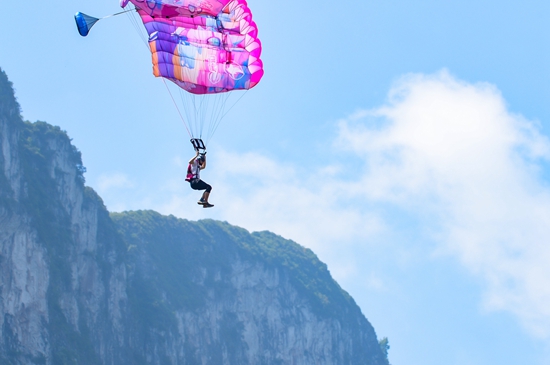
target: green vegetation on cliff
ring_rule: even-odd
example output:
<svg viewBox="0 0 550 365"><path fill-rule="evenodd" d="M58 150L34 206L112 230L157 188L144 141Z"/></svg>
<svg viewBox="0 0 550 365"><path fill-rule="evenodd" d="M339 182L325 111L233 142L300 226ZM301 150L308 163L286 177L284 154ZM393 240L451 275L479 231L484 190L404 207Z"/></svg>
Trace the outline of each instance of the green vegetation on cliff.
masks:
<svg viewBox="0 0 550 365"><path fill-rule="evenodd" d="M244 229L223 222L208 220L193 222L171 216L163 216L153 211L135 211L120 213L111 213L111 217L119 228L120 233L124 236L129 247L129 254L134 260L138 259L140 251L146 251L150 260L151 273L141 273L148 276L150 287L147 293L153 298L157 297L154 293L162 288L169 294L167 301L176 306L185 306L191 308L201 304L204 289L193 283L191 275L198 269L197 265L204 267L218 267L224 273L230 274L232 259L237 255L254 262L261 262L269 268L279 269L280 273L288 276L289 280L304 297L309 298L309 303L318 315L325 317L336 315L344 315L352 308L357 308L353 300L332 278L325 264L320 261L312 251L296 243L266 231L250 233ZM216 281L211 278L206 278L210 285L216 285ZM149 305L161 306L163 303L155 302Z"/></svg>
<svg viewBox="0 0 550 365"><path fill-rule="evenodd" d="M5 72L0 68L0 115L5 118L16 121L20 119L20 106L17 101L13 89L13 84L9 80Z"/></svg>
<svg viewBox="0 0 550 365"><path fill-rule="evenodd" d="M0 122L5 123L5 129L12 128L17 129L18 123L21 123L20 111L20 107L14 95L13 86L4 71L0 67ZM0 151L0 204L6 208L12 205L12 189L6 177L2 172L4 171L6 164L2 151ZM2 134L6 133L7 131L0 130Z"/></svg>

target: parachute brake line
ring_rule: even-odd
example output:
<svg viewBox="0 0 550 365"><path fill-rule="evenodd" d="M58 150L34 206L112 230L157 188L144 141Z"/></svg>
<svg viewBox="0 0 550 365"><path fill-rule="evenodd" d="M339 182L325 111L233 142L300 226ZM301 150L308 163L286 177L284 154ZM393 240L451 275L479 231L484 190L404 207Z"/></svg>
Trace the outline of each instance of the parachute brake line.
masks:
<svg viewBox="0 0 550 365"><path fill-rule="evenodd" d="M161 77L162 81L163 81L165 86L168 91L176 109L190 137L193 138L193 137L187 126L187 124L180 111L167 84L164 77Z"/></svg>

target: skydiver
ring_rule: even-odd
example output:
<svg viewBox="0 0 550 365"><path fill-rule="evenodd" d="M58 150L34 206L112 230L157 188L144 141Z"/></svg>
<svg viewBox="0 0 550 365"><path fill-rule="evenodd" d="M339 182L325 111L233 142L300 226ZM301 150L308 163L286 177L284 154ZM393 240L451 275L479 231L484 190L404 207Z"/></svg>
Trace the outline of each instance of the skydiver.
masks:
<svg viewBox="0 0 550 365"><path fill-rule="evenodd" d="M209 203L208 200L212 187L204 181L200 179L200 170L205 169L206 167L206 158L205 154L199 154L199 151L197 149L196 155L189 160L189 164L188 168L186 181L190 181L190 187L194 190L205 190L201 198L197 203L201 205L205 208L213 207L214 205Z"/></svg>

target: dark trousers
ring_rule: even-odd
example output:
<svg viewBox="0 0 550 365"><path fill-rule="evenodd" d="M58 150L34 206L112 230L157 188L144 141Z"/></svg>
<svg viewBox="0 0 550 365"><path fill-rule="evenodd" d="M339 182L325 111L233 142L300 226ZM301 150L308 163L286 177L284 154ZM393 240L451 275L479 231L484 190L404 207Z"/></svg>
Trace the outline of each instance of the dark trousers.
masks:
<svg viewBox="0 0 550 365"><path fill-rule="evenodd" d="M212 189L211 185L208 184L200 179L195 179L190 182L190 184L191 188L195 190L206 190L206 192L210 193Z"/></svg>

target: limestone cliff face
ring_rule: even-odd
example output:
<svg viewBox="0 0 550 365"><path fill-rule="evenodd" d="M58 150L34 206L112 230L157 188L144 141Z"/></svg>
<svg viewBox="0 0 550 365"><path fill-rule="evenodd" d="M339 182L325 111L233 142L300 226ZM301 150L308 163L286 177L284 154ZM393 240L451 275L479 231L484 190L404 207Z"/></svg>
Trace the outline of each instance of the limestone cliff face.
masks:
<svg viewBox="0 0 550 365"><path fill-rule="evenodd" d="M361 364L386 365L387 361L379 348L374 330L354 302L334 281L326 268L311 251L268 232L252 233L226 223L207 220L196 222L162 216L150 210L109 215L101 200L84 182L80 155L64 132L45 123L29 123L21 121L20 110L6 75L0 69L0 364L102 364L119 365L150 364Z"/></svg>
<svg viewBox="0 0 550 365"><path fill-rule="evenodd" d="M0 360L5 361L12 354L24 351L29 359L39 359L50 350L47 338L47 330L44 325L49 315L46 297L49 279L49 270L47 265L45 248L37 242L37 232L30 227L31 217L19 208L21 197L25 194L21 168L20 152L18 146L21 132L19 108L12 93L4 87L0 91L0 251L0 314L0 327L2 331L2 341L0 345ZM4 84L8 80L0 80Z"/></svg>
<svg viewBox="0 0 550 365"><path fill-rule="evenodd" d="M325 265L309 250L269 232L250 233L243 229L221 222L206 220L191 222L170 216L166 217L151 211L114 213L112 217L129 247L127 262L131 263L128 270L130 307L133 313L155 313L155 319L148 315L140 315L141 323L133 324L137 328L148 322L146 327L153 330L136 336L133 340L144 344L146 363L162 363L163 352L159 351L158 344L165 343L164 350L172 349L171 359L178 364L388 364L382 355L373 329L351 297L345 293L331 277ZM140 298L139 304L132 298Z"/></svg>
<svg viewBox="0 0 550 365"><path fill-rule="evenodd" d="M91 190L84 188L80 156L64 132L45 123L22 123L19 108L4 72L0 72L0 314L0 364L28 364L97 363L103 357L107 360L115 355L111 350L117 329L123 329L122 321L126 298L126 268L120 257L126 248L118 237L101 201ZM75 351L81 347L86 349L87 353Z"/></svg>

